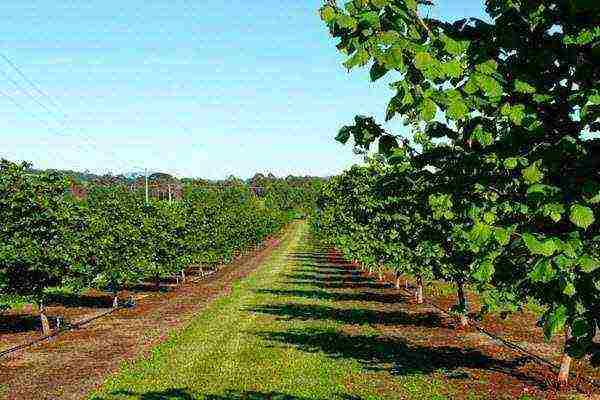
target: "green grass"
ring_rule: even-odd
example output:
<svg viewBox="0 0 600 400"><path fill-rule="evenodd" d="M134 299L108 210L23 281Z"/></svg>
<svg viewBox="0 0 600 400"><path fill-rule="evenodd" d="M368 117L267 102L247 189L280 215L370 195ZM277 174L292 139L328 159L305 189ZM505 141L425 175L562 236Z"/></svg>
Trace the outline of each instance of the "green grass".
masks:
<svg viewBox="0 0 600 400"><path fill-rule="evenodd" d="M383 399L445 399L439 393L441 383L426 375L417 373L400 376L391 375L388 368L369 361L360 346L364 345L376 353L387 350L378 347L377 332L366 323L352 326L335 319L313 319L308 316L285 317L262 311L287 303L294 310L304 307L330 307L336 299L300 297L292 293L297 288L287 277L295 271L310 268L310 261L292 260L289 255L307 250L306 224L298 224L296 232L285 240L281 247L272 254L254 274L235 285L231 294L215 302L195 318L186 329L173 333L168 341L155 348L148 357L122 367L121 372L109 379L98 392L91 395L90 400L135 399L146 400L169 399L285 399L289 400L322 399L366 400ZM348 328L352 334L358 341L348 340ZM311 286L303 286L304 291Z"/></svg>

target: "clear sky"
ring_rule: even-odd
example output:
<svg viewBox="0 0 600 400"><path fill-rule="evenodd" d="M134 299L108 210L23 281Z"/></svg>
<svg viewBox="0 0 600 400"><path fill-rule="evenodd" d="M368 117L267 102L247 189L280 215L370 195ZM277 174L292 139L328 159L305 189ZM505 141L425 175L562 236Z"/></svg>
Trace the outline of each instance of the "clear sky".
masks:
<svg viewBox="0 0 600 400"><path fill-rule="evenodd" d="M1 55L6 57L49 98L36 91L0 56L0 157L31 161L38 168L64 168L102 172L135 172L144 168L187 176L222 178L232 174L245 178L257 172L272 172L278 175L332 175L357 162L350 149L333 141L338 129L357 114L374 115L381 122L391 93L384 83L369 84L367 72L347 73L341 65L342 59L317 15L320 0L98 0L76 1L37 0L3 0L0 4ZM441 0L432 15L449 19L481 15L483 0Z"/></svg>

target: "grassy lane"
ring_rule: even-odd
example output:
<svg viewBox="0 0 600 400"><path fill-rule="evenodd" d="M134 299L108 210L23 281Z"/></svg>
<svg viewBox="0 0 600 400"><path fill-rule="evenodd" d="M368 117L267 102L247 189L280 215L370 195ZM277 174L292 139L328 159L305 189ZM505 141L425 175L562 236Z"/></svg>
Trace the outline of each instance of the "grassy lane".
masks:
<svg viewBox="0 0 600 400"><path fill-rule="evenodd" d="M287 399L291 400L312 399L443 399L438 393L442 385L428 374L416 373L399 375L394 373L393 359L398 354L394 344L380 338L376 328L380 318L376 312L365 308L365 304L379 304L355 291L347 291L339 275L347 273L338 266L328 263L326 255L311 247L307 235L307 224L298 224L295 230L255 273L237 284L230 295L215 302L191 322L189 326L155 349L147 358L123 367L121 372L107 381L99 392L89 397L96 400L123 399L155 400L160 399ZM356 277L352 281L363 279Z"/></svg>

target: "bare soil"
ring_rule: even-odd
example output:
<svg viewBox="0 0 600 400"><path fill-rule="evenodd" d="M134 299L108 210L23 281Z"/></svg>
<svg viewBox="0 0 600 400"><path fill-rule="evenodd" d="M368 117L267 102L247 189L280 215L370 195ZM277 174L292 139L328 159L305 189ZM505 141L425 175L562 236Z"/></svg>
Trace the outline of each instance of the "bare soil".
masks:
<svg viewBox="0 0 600 400"><path fill-rule="evenodd" d="M456 294L450 294L436 286L442 286L435 282L425 290L425 304L417 304L410 290L405 289L406 279L401 277L401 289L395 289L395 276L386 273L381 281L378 276L359 270L358 265L345 263L340 254L331 250L327 256L328 263L340 265L351 271L354 277L360 276L360 280L354 284L350 278L350 286L370 294L374 299L388 297L387 301L381 302L379 311L384 314L403 313L405 321L398 324L384 324L378 327L385 335L394 340L400 340L419 350L420 362L428 364L428 368L450 371L442 375L449 387L462 388L458 393L479 393L486 398L520 398L527 395L533 398L560 399L600 399L600 389L587 381L584 376L600 383L600 367L593 367L589 359L573 361L571 370L575 376L571 377L569 387L559 388L556 382L556 373L547 366L537 362L533 356L538 356L560 365L563 343L561 337L555 337L549 343L545 340L542 329L536 326L537 316L529 310L509 315L506 319L496 315L487 315L480 321L474 322L486 332L477 330L474 326L459 328L455 318L440 311L437 307L448 311L457 301ZM526 352L511 349L500 341L490 337L485 332L523 347ZM482 304L475 294L469 293L471 311L478 312Z"/></svg>

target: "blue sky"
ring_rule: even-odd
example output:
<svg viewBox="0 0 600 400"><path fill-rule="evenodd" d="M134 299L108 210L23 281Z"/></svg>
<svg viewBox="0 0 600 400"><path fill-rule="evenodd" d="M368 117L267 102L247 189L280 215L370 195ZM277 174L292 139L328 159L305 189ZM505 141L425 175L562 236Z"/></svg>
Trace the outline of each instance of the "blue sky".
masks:
<svg viewBox="0 0 600 400"><path fill-rule="evenodd" d="M90 0L83 2L44 0L2 0L0 10L4 22L0 23L1 52L50 98L38 93L0 56L0 157L32 161L36 167L119 172L139 171L144 168L186 176L222 178L232 174L245 178L257 172L272 172L278 175L332 175L358 161L350 149L333 141L339 127L352 121L355 114L374 115L381 122L391 92L384 83L370 84L366 71L347 73L341 65L342 59L317 14L320 0ZM482 1L472 0L441 0L432 15L449 19L482 15ZM400 129L398 125L390 124L389 129Z"/></svg>

